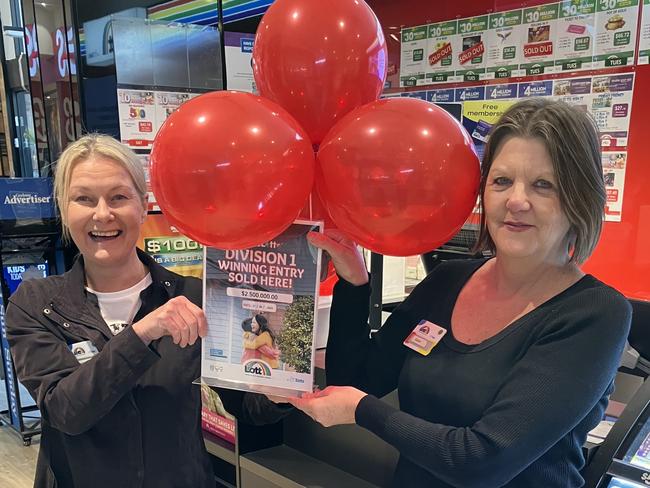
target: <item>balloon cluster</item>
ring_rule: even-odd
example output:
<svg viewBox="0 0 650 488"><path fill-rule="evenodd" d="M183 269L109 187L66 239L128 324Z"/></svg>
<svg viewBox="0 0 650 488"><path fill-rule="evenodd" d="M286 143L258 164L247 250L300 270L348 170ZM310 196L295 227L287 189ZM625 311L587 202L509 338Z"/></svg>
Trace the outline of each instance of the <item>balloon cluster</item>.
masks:
<svg viewBox="0 0 650 488"><path fill-rule="evenodd" d="M276 0L264 15L256 34L253 53L253 74L261 96L231 91L211 92L186 102L166 120L155 139L151 156L151 179L156 199L166 216L180 231L203 244L229 249L252 247L272 239L286 229L298 215L326 220L374 252L403 256L425 252L448 240L462 225L475 204L480 168L471 140L458 122L437 106L421 100L402 98L379 99L386 78L387 46L380 23L364 0L331 0L325 1Z"/></svg>

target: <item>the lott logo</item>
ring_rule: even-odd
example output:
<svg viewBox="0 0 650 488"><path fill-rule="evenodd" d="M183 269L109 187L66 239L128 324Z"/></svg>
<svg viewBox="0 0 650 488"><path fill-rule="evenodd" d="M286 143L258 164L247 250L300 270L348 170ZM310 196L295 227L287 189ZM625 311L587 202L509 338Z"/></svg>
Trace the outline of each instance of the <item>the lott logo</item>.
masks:
<svg viewBox="0 0 650 488"><path fill-rule="evenodd" d="M5 196L4 203L6 205L20 205L43 204L50 204L52 196L39 196L37 193L21 192L19 193L15 193Z"/></svg>
<svg viewBox="0 0 650 488"><path fill-rule="evenodd" d="M244 364L244 373L251 375L265 377L271 377L272 374L270 366L266 363L259 360L255 359L249 361Z"/></svg>

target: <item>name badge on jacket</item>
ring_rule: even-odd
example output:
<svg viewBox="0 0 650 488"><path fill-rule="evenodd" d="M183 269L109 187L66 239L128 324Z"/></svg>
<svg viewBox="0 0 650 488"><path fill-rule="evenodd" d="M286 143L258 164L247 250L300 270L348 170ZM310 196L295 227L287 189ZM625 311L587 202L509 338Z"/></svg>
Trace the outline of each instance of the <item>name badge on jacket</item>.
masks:
<svg viewBox="0 0 650 488"><path fill-rule="evenodd" d="M71 344L69 347L71 351L80 364L82 364L89 360L99 352L96 347L91 341L87 340L88 341L84 341Z"/></svg>

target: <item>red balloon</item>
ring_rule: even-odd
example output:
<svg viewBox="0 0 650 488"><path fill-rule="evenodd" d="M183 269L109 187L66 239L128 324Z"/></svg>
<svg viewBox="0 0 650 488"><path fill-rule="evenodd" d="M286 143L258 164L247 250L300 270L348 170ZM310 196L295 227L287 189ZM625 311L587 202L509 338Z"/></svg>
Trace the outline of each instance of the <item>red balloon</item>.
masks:
<svg viewBox="0 0 650 488"><path fill-rule="evenodd" d="M479 163L471 138L453 117L435 105L422 100L407 98L391 98L370 103L351 112L330 131L320 146L317 158L316 184L323 201L336 226L364 247L381 254L400 256L420 254L431 250L450 239L460 228L471 212L476 201L480 174Z"/></svg>
<svg viewBox="0 0 650 488"><path fill-rule="evenodd" d="M289 226L298 215L312 187L314 174L314 155L311 143L303 129L286 111L271 101L247 93L221 91L205 94L186 102L166 120L155 138L151 155L151 181L156 200L170 222L186 235L204 244L225 249L240 249L258 245L274 238Z"/></svg>
<svg viewBox="0 0 650 488"><path fill-rule="evenodd" d="M305 129L314 143L319 143L331 127L344 115L357 107L377 99L382 90L386 76L387 48L381 25L372 10L363 0L276 0L268 9L257 30L253 52L253 66L255 81L261 95L278 103L290 112Z"/></svg>

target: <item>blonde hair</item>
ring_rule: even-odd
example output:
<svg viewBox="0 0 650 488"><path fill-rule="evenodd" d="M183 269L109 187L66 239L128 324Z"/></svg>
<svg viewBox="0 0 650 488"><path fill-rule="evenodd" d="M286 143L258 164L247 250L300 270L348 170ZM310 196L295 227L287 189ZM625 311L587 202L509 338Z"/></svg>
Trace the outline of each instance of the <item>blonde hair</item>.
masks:
<svg viewBox="0 0 650 488"><path fill-rule="evenodd" d="M123 167L130 175L135 188L142 200L144 205L147 194L147 188L145 174L141 161L133 151L110 136L99 134L88 134L67 146L59 158L55 172L54 187L54 193L61 215L64 239L69 240L70 234L67 225L67 209L69 197L69 190L71 175L76 164L87 160L92 157L100 156L114 161Z"/></svg>

